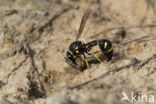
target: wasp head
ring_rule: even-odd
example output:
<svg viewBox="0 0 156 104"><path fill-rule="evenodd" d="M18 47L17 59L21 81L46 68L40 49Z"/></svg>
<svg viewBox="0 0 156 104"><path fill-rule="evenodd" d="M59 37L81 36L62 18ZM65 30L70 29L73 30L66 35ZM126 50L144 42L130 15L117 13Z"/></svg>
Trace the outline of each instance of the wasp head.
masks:
<svg viewBox="0 0 156 104"><path fill-rule="evenodd" d="M75 59L73 55L74 54L71 54L68 50L67 52L67 58L75 64Z"/></svg>

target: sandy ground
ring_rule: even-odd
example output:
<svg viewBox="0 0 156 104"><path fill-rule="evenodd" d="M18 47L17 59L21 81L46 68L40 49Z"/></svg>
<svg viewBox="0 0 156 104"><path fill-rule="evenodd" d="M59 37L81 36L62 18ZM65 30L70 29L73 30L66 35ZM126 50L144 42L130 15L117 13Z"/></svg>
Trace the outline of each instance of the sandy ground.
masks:
<svg viewBox="0 0 156 104"><path fill-rule="evenodd" d="M156 102L156 59L152 58L150 61L139 67L139 71L136 71L137 65L135 65L107 75L99 80L93 81L78 88L71 89L67 89L67 87L87 81L97 77L109 71L113 68L123 66L131 62L130 60L134 58L138 59L140 63L156 54L156 0L93 0L89 7L92 11L80 40L86 43L96 39L107 39L111 40L113 44L114 54L113 58L111 62L103 61L103 63L97 64L91 64L91 68L81 72L79 72L71 67L65 62L64 58L69 47L69 46L75 39L83 13L88 8L89 0L36 0L32 1L30 0L26 1L22 0L0 0L0 76L0 98L6 99L15 104L42 104L46 103L47 98L58 93L60 93L66 96L70 99L79 104L119 104L130 103L127 101L121 101L122 97L123 97L122 92L126 92L129 96L133 91L137 96L146 95L155 95L155 104ZM147 36L139 41L135 41L122 45L118 45L144 36ZM96 46L95 50L99 48Z"/></svg>

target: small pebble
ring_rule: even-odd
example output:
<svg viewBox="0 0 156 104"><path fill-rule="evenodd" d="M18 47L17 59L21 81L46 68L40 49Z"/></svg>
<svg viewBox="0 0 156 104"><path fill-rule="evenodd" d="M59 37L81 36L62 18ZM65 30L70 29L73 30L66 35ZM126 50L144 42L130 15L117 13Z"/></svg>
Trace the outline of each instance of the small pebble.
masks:
<svg viewBox="0 0 156 104"><path fill-rule="evenodd" d="M132 57L131 62L133 66L137 64L139 61L137 58L133 58Z"/></svg>

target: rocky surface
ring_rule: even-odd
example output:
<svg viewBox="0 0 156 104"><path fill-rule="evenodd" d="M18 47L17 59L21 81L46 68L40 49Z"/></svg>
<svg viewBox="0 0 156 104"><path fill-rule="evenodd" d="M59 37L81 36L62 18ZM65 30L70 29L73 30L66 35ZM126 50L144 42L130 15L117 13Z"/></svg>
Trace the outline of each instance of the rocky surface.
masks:
<svg viewBox="0 0 156 104"><path fill-rule="evenodd" d="M137 95L137 99L142 95L154 95L156 100L156 59L154 54L156 54L156 0L92 0L92 2L89 0L29 0L0 0L0 76L0 99L1 97L0 104L2 102L9 104L44 104L51 99L58 93L69 101L80 104L124 104L131 103L127 101L121 101L124 92L130 96L132 92ZM92 12L87 22L87 24L80 39L86 43L96 39L101 39L105 38L111 40L113 44L114 54L113 58L111 62L103 61L103 63L97 64L91 64L91 68L80 72L72 68L65 62L64 58L71 42L73 42L76 36L83 13L88 8L90 8ZM117 71L108 72L109 71L132 63L137 63L132 65L124 67ZM89 82L71 89L69 86L76 85L88 81L89 79ZM100 76L105 73L100 79L96 77ZM94 50L98 49L96 46ZM95 78L97 78L96 80L91 80ZM133 102L137 104L139 102ZM146 103L144 100L143 104Z"/></svg>

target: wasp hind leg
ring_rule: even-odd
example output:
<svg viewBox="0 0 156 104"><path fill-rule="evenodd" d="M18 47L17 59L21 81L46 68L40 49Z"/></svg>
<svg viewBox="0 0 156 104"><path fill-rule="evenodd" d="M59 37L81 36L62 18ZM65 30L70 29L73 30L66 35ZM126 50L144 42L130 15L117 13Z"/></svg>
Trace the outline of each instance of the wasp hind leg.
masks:
<svg viewBox="0 0 156 104"><path fill-rule="evenodd" d="M86 53L89 55L91 55L96 58L99 63L102 63L102 60L95 55L96 54L90 53Z"/></svg>

